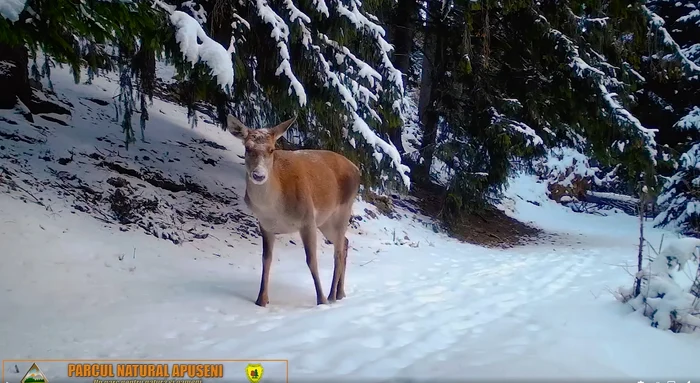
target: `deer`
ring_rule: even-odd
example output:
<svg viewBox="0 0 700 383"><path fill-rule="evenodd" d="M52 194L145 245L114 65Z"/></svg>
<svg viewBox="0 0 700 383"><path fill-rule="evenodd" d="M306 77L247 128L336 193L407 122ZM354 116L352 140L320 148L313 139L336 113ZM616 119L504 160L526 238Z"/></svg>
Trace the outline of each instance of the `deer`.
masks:
<svg viewBox="0 0 700 383"><path fill-rule="evenodd" d="M259 292L255 304L265 308L269 303L268 289L274 242L277 235L299 232L305 252L306 261L314 283L317 305L332 303L345 298L345 274L349 242L346 236L354 202L359 192L361 173L358 167L345 156L328 150L288 150L276 149L276 143L296 120L296 116L273 127L250 129L233 115L227 115L227 130L235 137L241 140L245 149L244 163L246 176L245 204L257 219L262 238L262 272ZM319 276L317 254L317 229L334 246L334 269L329 295L325 297Z"/></svg>

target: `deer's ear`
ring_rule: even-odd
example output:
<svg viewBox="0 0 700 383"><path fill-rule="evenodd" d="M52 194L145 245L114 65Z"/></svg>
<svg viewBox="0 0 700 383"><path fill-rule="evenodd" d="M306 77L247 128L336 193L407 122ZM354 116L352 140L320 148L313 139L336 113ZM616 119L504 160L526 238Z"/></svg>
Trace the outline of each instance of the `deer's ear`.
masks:
<svg viewBox="0 0 700 383"><path fill-rule="evenodd" d="M294 117L288 120L283 122L272 128L269 130L273 133L275 141L276 140L280 138L280 137L284 135L288 128L295 122L297 117L295 115Z"/></svg>
<svg viewBox="0 0 700 383"><path fill-rule="evenodd" d="M228 115L227 120L227 129L233 136L238 138L242 140L245 139L248 134L249 128L245 126L242 122L232 115Z"/></svg>

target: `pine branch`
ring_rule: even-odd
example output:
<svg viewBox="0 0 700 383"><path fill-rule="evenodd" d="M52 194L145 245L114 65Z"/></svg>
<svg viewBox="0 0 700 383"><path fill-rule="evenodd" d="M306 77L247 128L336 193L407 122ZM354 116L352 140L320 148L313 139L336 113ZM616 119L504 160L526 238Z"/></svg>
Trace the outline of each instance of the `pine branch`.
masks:
<svg viewBox="0 0 700 383"><path fill-rule="evenodd" d="M283 72L290 82L290 86L288 90L290 95L293 89L298 98L300 106L305 106L307 102L307 96L303 86L299 81L293 72L290 62L290 57L288 44L289 28L282 18L269 6L267 0L253 0L258 11L258 15L261 19L272 27L272 31L270 35L277 43L278 50L282 60L275 73L279 77Z"/></svg>
<svg viewBox="0 0 700 383"><path fill-rule="evenodd" d="M567 58L568 64L573 70L576 76L582 78L588 78L594 82L600 96L606 104L609 113L617 119L635 128L640 136L645 140L645 150L648 152L650 161L655 165L657 151L656 147L655 134L658 130L644 127L638 119L616 100L617 94L609 91L608 85L619 85L619 81L607 75L602 71L588 64L581 56L579 52L579 48L570 38L560 31L553 28L549 22L545 17L538 13L536 9L530 8L534 14L536 21L545 27L547 34L555 40L559 47L564 50Z"/></svg>
<svg viewBox="0 0 700 383"><path fill-rule="evenodd" d="M664 26L665 22L661 17L652 11L645 5L641 5L641 8L648 21L650 29L661 34L661 42L672 50L677 58L679 59L683 68L689 76L696 76L700 75L700 67L687 57L681 48L666 29Z"/></svg>
<svg viewBox="0 0 700 383"><path fill-rule="evenodd" d="M360 4L358 0L350 0L350 8L346 7L340 0L334 0L336 9L340 15L346 18L359 30L373 38L378 48L381 61L381 66L386 73L387 79L396 89L397 96L392 105L393 109L404 123L407 121L408 101L407 101L403 82L402 73L394 67L388 54L394 49L384 38L385 32L383 28L368 19L360 10L358 6Z"/></svg>

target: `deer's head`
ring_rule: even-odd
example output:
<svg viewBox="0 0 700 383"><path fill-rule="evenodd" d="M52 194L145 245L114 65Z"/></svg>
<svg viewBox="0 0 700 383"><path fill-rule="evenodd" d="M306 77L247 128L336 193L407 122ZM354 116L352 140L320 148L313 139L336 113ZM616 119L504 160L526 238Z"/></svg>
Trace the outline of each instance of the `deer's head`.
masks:
<svg viewBox="0 0 700 383"><path fill-rule="evenodd" d="M234 136L242 140L245 148L245 163L247 176L253 184L261 185L265 183L272 171L275 147L276 142L295 121L296 117L290 119L270 128L252 129L246 127L243 123L230 114L227 119L227 130Z"/></svg>

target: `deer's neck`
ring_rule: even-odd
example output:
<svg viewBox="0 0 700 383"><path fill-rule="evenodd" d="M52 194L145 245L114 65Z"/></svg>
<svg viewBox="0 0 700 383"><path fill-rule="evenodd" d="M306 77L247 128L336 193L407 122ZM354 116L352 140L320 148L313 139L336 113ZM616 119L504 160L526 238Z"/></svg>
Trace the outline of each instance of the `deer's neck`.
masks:
<svg viewBox="0 0 700 383"><path fill-rule="evenodd" d="M275 209L274 208L278 205L282 195L280 182L273 166L273 171L269 174L267 182L263 184L254 184L248 177L246 185L246 203L255 211Z"/></svg>

